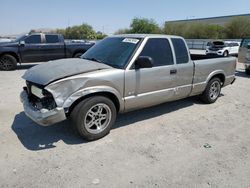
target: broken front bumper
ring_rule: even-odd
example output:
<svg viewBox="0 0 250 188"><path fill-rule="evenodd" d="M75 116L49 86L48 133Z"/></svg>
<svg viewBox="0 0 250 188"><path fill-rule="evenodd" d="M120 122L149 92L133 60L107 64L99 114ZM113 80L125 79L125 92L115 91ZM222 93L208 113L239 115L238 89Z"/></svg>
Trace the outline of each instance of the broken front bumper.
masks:
<svg viewBox="0 0 250 188"><path fill-rule="evenodd" d="M28 99L28 95L26 91L22 91L20 95L20 99L23 104L24 111L27 116L35 122L43 126L48 126L62 121L66 119L66 116L63 108L60 108L58 107L52 110L43 109L39 110L33 106L32 105L29 101Z"/></svg>

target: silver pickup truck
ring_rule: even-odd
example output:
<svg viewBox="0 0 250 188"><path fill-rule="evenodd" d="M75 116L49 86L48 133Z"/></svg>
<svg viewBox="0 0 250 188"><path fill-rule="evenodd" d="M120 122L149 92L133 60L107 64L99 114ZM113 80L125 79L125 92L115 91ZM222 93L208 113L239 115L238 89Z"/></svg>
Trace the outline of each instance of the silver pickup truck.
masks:
<svg viewBox="0 0 250 188"><path fill-rule="evenodd" d="M45 126L60 122L68 118L72 119L72 124L81 136L88 140L96 140L108 134L116 119L117 113L120 113L147 107L196 95L200 95L201 99L206 103L212 103L216 101L220 94L221 88L233 83L235 79L236 58L232 57L200 60L192 61L184 39L178 36L134 34L132 35L119 35L106 38L94 46L78 59L64 59L52 61L33 67L25 72L22 78L26 80L26 86L21 94L21 99L26 115L39 124Z"/></svg>

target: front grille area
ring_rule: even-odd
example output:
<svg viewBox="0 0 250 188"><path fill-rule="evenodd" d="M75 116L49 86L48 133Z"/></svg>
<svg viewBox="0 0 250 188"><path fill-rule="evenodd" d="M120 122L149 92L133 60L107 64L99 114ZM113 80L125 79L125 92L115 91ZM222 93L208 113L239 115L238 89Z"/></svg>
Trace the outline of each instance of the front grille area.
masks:
<svg viewBox="0 0 250 188"><path fill-rule="evenodd" d="M50 110L51 110L57 107L57 106L54 99L52 94L45 90L43 90L45 97L41 98L39 98L36 96L32 94L31 90L31 86L34 85L39 88L44 89L39 85L35 84L31 82L26 81L26 89L25 89L28 95L29 102L33 105L31 106L33 106L39 110L44 108Z"/></svg>
<svg viewBox="0 0 250 188"><path fill-rule="evenodd" d="M221 50L221 48L209 48L210 51L216 51Z"/></svg>

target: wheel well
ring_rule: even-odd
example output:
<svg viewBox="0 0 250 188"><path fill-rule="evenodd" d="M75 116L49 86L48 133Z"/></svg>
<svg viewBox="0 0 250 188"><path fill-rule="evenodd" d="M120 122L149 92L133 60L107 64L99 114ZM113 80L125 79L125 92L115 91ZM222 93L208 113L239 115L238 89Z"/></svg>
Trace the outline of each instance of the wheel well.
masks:
<svg viewBox="0 0 250 188"><path fill-rule="evenodd" d="M80 53L84 54L86 51L87 50L82 50L74 52L72 57L73 57L77 54Z"/></svg>
<svg viewBox="0 0 250 188"><path fill-rule="evenodd" d="M224 74L220 73L222 74L217 74L213 76L210 80L212 80L214 78L219 78L221 80L222 84L223 87L225 81L225 77Z"/></svg>
<svg viewBox="0 0 250 188"><path fill-rule="evenodd" d="M12 52L3 52L5 53L1 53L0 57L2 57L4 55L9 55L13 56L16 60L18 62L20 62L19 59L18 55L16 53Z"/></svg>
<svg viewBox="0 0 250 188"><path fill-rule="evenodd" d="M107 92L98 92L96 93L88 94L88 95L81 97L75 101L73 103L69 108L67 115L71 115L70 114L72 111L76 106L78 104L82 101L83 101L88 98L90 97L97 96L103 96L109 98L114 104L117 110L117 112L119 112L120 106L119 100L118 99L113 93Z"/></svg>

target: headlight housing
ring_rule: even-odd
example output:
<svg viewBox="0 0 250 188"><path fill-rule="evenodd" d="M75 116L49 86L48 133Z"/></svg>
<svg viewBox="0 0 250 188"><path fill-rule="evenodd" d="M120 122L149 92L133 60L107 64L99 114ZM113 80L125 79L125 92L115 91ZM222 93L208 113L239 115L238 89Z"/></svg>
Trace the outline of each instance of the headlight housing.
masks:
<svg viewBox="0 0 250 188"><path fill-rule="evenodd" d="M41 99L42 98L44 97L43 92L43 90L34 85L31 85L31 93L37 97Z"/></svg>

